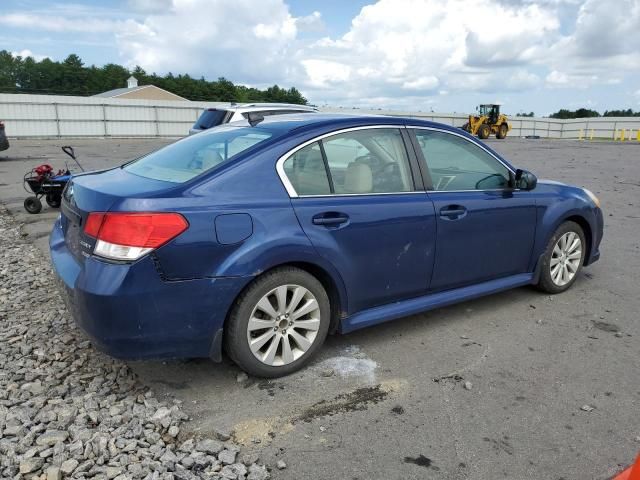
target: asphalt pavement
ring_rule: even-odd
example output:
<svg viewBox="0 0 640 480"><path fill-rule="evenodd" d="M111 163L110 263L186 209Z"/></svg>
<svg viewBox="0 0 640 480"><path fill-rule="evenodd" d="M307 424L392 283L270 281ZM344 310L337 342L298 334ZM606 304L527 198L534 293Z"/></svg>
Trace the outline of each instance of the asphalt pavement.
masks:
<svg viewBox="0 0 640 480"><path fill-rule="evenodd" d="M640 449L640 351L640 143L510 139L487 142L515 164L540 176L587 187L600 197L605 214L605 233L600 261L584 270L571 290L553 297L525 287L329 339L313 365L288 377L270 381L244 377L226 358L220 365L204 360L130 363L139 378L160 396L180 398L192 419L186 426L196 433L228 432L270 466L283 459L287 468L272 470L275 479L565 479L608 479L634 459ZM62 169L66 157L58 148L64 144L73 144L84 169L101 169L118 164L172 141L165 139L108 139L40 140L11 140L11 149L0 153L0 199L22 226L22 231L42 252L43 261L48 261L47 236L58 212L45 206L41 215L28 215L21 206L27 195L21 185L24 172L40 163L49 163Z"/></svg>

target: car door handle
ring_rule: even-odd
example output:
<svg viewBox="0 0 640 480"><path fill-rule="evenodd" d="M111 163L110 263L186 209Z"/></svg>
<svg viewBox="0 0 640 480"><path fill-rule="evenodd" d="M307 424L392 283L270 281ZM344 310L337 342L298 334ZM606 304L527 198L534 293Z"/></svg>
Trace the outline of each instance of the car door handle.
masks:
<svg viewBox="0 0 640 480"><path fill-rule="evenodd" d="M440 209L440 216L445 218L449 220L459 219L466 215L467 209L461 206L457 205L450 205Z"/></svg>
<svg viewBox="0 0 640 480"><path fill-rule="evenodd" d="M336 226L345 223L349 220L348 216L344 214L320 214L312 217L312 223L316 225L332 226Z"/></svg>

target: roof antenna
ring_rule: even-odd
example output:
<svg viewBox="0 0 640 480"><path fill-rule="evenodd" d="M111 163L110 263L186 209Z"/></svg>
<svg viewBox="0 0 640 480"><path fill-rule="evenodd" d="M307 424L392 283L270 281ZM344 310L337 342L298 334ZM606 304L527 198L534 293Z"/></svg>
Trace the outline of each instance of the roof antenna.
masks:
<svg viewBox="0 0 640 480"><path fill-rule="evenodd" d="M264 116L262 113L258 112L248 112L247 115L247 119L250 125L250 126L254 127L264 120Z"/></svg>

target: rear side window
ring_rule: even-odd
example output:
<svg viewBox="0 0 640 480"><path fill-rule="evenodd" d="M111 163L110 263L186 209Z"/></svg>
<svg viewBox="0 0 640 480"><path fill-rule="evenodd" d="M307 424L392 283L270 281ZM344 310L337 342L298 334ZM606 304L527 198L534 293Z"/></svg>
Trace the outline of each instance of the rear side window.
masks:
<svg viewBox="0 0 640 480"><path fill-rule="evenodd" d="M412 190L412 180L405 146L399 130L395 129L368 129L348 132L332 136L322 140L334 188L335 194L356 194L406 192Z"/></svg>
<svg viewBox="0 0 640 480"><path fill-rule="evenodd" d="M302 148L284 162L284 171L298 195L355 194L390 193L413 191L413 184L406 150L400 131L396 129L369 129L352 131L331 136Z"/></svg>
<svg viewBox="0 0 640 480"><path fill-rule="evenodd" d="M225 110L209 109L203 112L195 123L194 128L205 130L219 125L223 123L225 118L228 113L229 112Z"/></svg>
<svg viewBox="0 0 640 480"><path fill-rule="evenodd" d="M509 187L509 170L494 157L475 144L456 135L440 132L425 130L415 130L416 137L426 162L433 184L433 190L438 191L479 190L503 189Z"/></svg>
<svg viewBox="0 0 640 480"><path fill-rule="evenodd" d="M294 187L298 195L326 195L331 193L330 184L326 170L319 142L315 142L299 150L286 160L284 167L285 173Z"/></svg>
<svg viewBox="0 0 640 480"><path fill-rule="evenodd" d="M185 138L167 146L122 167L131 173L152 179L177 183L185 182L230 160L239 154L267 140L272 136L271 132L253 127L219 127L214 130Z"/></svg>

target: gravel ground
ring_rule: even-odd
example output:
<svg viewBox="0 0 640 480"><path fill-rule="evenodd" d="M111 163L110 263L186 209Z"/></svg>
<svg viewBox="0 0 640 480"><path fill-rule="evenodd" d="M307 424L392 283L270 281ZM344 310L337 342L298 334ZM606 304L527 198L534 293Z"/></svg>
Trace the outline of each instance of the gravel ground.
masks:
<svg viewBox="0 0 640 480"><path fill-rule="evenodd" d="M0 478L5 479L24 479L57 480L64 478L105 480L152 479L239 479L262 480L269 478L267 468L257 464L256 455L240 456L238 446L228 441L229 437L220 432L217 439L199 439L182 433L181 425L188 417L177 398L169 402L159 401L153 391L141 384L126 364L109 358L94 350L71 323L54 286L51 268L37 249L23 238L18 227L4 208L0 208L0 243L3 247L0 258L0 416Z"/></svg>

